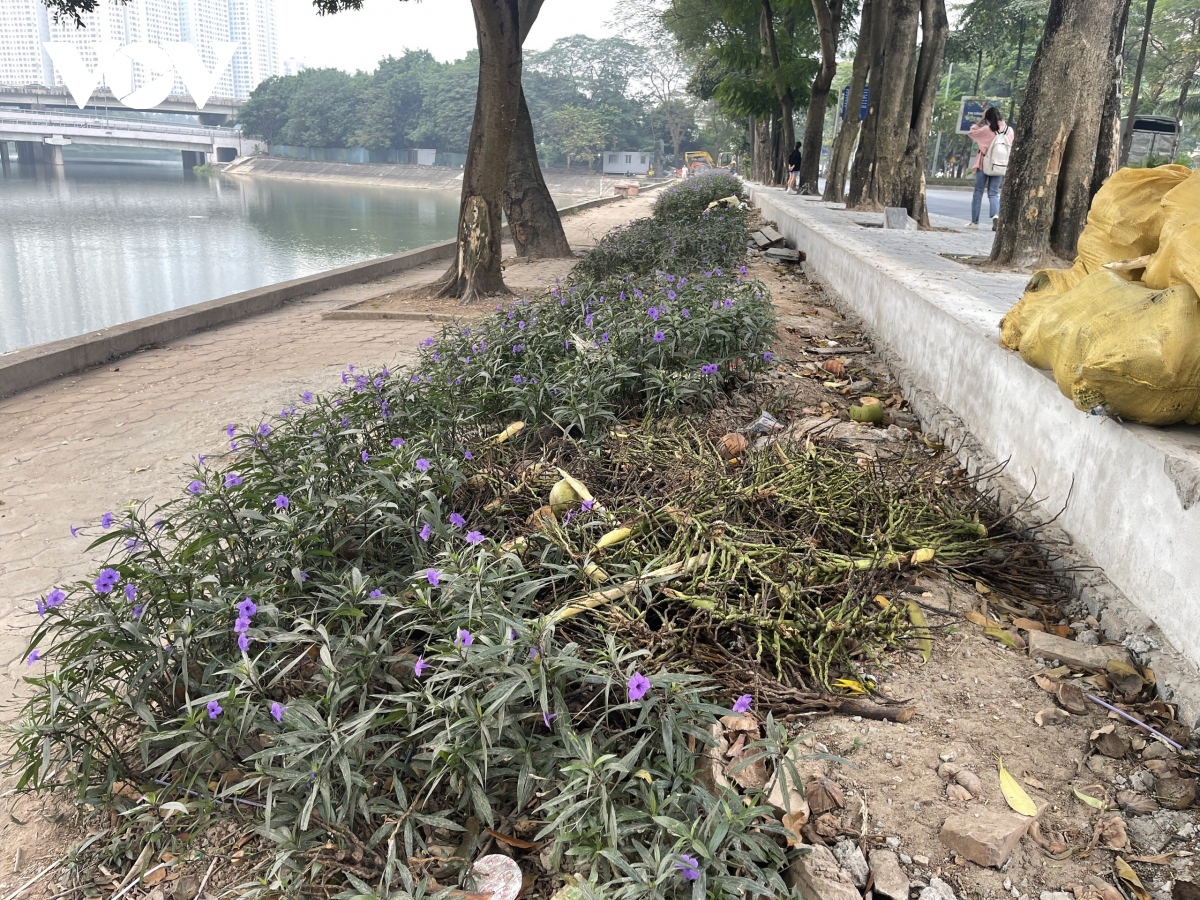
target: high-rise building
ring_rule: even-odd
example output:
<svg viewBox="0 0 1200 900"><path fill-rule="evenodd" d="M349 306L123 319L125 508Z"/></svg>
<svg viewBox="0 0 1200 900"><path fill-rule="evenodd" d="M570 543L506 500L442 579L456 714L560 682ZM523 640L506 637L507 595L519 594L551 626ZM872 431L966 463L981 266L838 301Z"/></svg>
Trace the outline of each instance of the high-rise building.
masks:
<svg viewBox="0 0 1200 900"><path fill-rule="evenodd" d="M102 0L95 10L82 14L83 27L77 28L72 20L55 23L40 0L0 0L0 84L60 86L64 83L41 45L46 41L74 43L82 62L92 71L98 63L96 44L109 41L122 46L140 41L156 45L171 42L186 42L195 45L204 64L211 69L217 61L210 42L234 41L238 44L232 61L213 89L212 96L244 99L264 79L279 72L273 0L131 0L125 3ZM142 87L153 76L139 63L132 63L132 88ZM176 75L172 94L186 93L182 80ZM118 55L113 65L126 58Z"/></svg>

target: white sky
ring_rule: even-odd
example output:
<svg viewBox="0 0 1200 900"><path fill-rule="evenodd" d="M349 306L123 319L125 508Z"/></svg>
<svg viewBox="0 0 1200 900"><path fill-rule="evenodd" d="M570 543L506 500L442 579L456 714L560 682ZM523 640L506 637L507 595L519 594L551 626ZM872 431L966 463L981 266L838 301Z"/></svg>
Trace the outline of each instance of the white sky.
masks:
<svg viewBox="0 0 1200 900"><path fill-rule="evenodd" d="M406 0L365 0L363 9L319 17L309 0L276 0L276 19L281 61L292 57L309 66L342 68L347 71L373 70L378 60L388 55L399 55L407 48L428 50L440 61L459 59L475 45L475 31L469 0ZM607 24L616 17L618 4L629 0L547 0L526 42L526 49L543 50L559 38L579 33L602 38L614 32Z"/></svg>

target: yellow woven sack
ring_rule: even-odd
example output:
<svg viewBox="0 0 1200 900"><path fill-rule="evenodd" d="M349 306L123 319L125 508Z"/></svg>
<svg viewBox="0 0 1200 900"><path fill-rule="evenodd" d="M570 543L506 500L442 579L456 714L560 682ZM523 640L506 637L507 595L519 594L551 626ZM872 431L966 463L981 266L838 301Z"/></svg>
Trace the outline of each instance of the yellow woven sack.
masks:
<svg viewBox="0 0 1200 900"><path fill-rule="evenodd" d="M1108 270L1102 270L1085 278L1077 287L1058 298L1029 323L1020 343L1021 356L1032 366L1052 370L1059 389L1082 410L1099 406L1111 415L1151 425L1200 424L1200 296L1187 284L1158 291L1126 280Z"/></svg>
<svg viewBox="0 0 1200 900"><path fill-rule="evenodd" d="M1194 289L1200 292L1200 171L1194 173L1162 198L1161 205L1163 213L1158 248L1141 278L1150 287L1163 288L1176 284L1188 284Z"/></svg>
<svg viewBox="0 0 1200 900"><path fill-rule="evenodd" d="M1020 348L1022 336L1037 317L1063 294L1077 286L1086 276L1079 265L1069 269L1047 269L1036 271L1028 283L1020 300L1005 314L1000 323L1001 345L1008 349L1016 350Z"/></svg>

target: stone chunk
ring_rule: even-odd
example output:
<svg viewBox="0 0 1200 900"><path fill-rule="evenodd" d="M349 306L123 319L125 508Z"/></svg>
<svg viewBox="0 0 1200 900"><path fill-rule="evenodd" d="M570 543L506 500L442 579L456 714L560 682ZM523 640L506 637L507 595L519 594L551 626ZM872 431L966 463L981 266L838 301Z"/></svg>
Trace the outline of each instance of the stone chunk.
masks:
<svg viewBox="0 0 1200 900"><path fill-rule="evenodd" d="M956 900L956 896L951 886L936 876L931 878L928 886L922 889L919 896L919 900Z"/></svg>
<svg viewBox="0 0 1200 900"><path fill-rule="evenodd" d="M1005 813L986 810L947 817L938 837L951 851L981 866L1000 867L1007 861L1026 832L1032 819L1012 813Z"/></svg>
<svg viewBox="0 0 1200 900"><path fill-rule="evenodd" d="M907 900L909 893L909 879L900 867L896 853L889 850L872 850L869 858L870 868L874 876L874 894L887 900Z"/></svg>
<svg viewBox="0 0 1200 900"><path fill-rule="evenodd" d="M918 223L910 217L907 209L903 207L885 207L884 226L885 229L910 231L915 231L919 229Z"/></svg>
<svg viewBox="0 0 1200 900"><path fill-rule="evenodd" d="M797 888L807 900L863 900L851 878L838 864L831 851L826 846L814 845L809 852L799 857L790 865L785 879L789 887Z"/></svg>
<svg viewBox="0 0 1200 900"><path fill-rule="evenodd" d="M1040 894L1040 900L1074 900L1074 894L1069 892L1059 891L1054 892L1050 891L1045 891Z"/></svg>
<svg viewBox="0 0 1200 900"><path fill-rule="evenodd" d="M1117 645L1092 646L1044 632L1033 631L1028 633L1028 653L1030 657L1051 660L1056 659L1072 668L1103 672L1110 661L1116 661L1129 665L1131 661L1128 651L1124 647Z"/></svg>
<svg viewBox="0 0 1200 900"><path fill-rule="evenodd" d="M843 869L849 874L855 886L860 889L865 888L870 876L870 871L867 861L858 845L852 841L844 840L838 842L833 849L834 856Z"/></svg>

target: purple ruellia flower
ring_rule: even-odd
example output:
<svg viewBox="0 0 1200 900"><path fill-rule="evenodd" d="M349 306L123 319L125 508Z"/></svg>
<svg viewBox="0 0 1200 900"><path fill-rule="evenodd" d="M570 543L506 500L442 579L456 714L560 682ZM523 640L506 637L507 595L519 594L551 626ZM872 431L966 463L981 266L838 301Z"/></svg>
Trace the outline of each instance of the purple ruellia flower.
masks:
<svg viewBox="0 0 1200 900"><path fill-rule="evenodd" d="M237 608L240 616L248 618L255 616L258 610L257 606L251 598L246 598L238 604Z"/></svg>
<svg viewBox="0 0 1200 900"><path fill-rule="evenodd" d="M718 368L717 364L706 364L701 367L702 374L709 375L717 374Z"/></svg>
<svg viewBox="0 0 1200 900"><path fill-rule="evenodd" d="M61 605L65 601L66 595L61 589L54 589L46 596L45 603L46 608L55 608Z"/></svg>
<svg viewBox="0 0 1200 900"><path fill-rule="evenodd" d="M456 528L462 528L465 524L465 519L459 513L455 512L449 516L449 521L452 526Z"/></svg>
<svg viewBox="0 0 1200 900"><path fill-rule="evenodd" d="M439 585L441 574L437 569L426 569L426 576L429 584L435 587Z"/></svg>
<svg viewBox="0 0 1200 900"><path fill-rule="evenodd" d="M112 568L104 568L98 575L94 582L94 588L99 593L106 594L111 592L120 579L120 573L116 570Z"/></svg>
<svg viewBox="0 0 1200 900"><path fill-rule="evenodd" d="M731 308L733 305L733 300L728 298L724 302L724 306L727 308Z"/></svg>
<svg viewBox="0 0 1200 900"><path fill-rule="evenodd" d="M313 400L313 393L310 391L304 391L301 396L302 401L306 404L310 404Z"/></svg>
<svg viewBox="0 0 1200 900"><path fill-rule="evenodd" d="M71 524L69 527L71 535L73 538L78 536L78 534L81 529Z"/></svg>
<svg viewBox="0 0 1200 900"><path fill-rule="evenodd" d="M428 471L430 464L425 458L418 458L415 463L417 470L423 473Z"/></svg>
<svg viewBox="0 0 1200 900"><path fill-rule="evenodd" d="M536 660L539 655L539 650L535 647L531 647L529 650L529 660Z"/></svg>
<svg viewBox="0 0 1200 900"><path fill-rule="evenodd" d="M732 711L739 714L749 712L752 706L753 700L751 694L743 694L737 698L732 707Z"/></svg>
<svg viewBox="0 0 1200 900"><path fill-rule="evenodd" d="M683 308L681 311L681 316L685 319L689 319L691 314L689 308Z"/></svg>
<svg viewBox="0 0 1200 900"><path fill-rule="evenodd" d="M383 596L383 591L379 589L374 589L368 594L369 598L378 598Z"/></svg>
<svg viewBox="0 0 1200 900"><path fill-rule="evenodd" d="M369 455L368 451L364 450L361 453L361 459L363 463L367 463L369 460Z"/></svg>
<svg viewBox="0 0 1200 900"><path fill-rule="evenodd" d="M124 590L125 597L129 602L133 602L136 598L138 589L136 585L131 582L125 585Z"/></svg>
<svg viewBox="0 0 1200 900"><path fill-rule="evenodd" d="M135 619L140 619L144 613L145 608L144 604L135 605L132 611L132 617Z"/></svg>
<svg viewBox="0 0 1200 900"><path fill-rule="evenodd" d="M647 314L652 320L657 321L660 315L660 311L656 306L652 306L647 310Z"/></svg>
<svg viewBox="0 0 1200 900"><path fill-rule="evenodd" d="M544 723L547 729L551 728L551 724L553 719L557 718L558 713L548 713L543 711L542 715Z"/></svg>
<svg viewBox="0 0 1200 900"><path fill-rule="evenodd" d="M473 636L467 629L459 629L457 635L455 643L461 646L470 646L474 640Z"/></svg>
<svg viewBox="0 0 1200 900"><path fill-rule="evenodd" d="M248 652L250 645L250 640L245 632L238 635L237 642L239 648L243 653Z"/></svg>
<svg viewBox="0 0 1200 900"><path fill-rule="evenodd" d="M232 438L235 433L235 426L232 422L226 426L225 430L228 437Z"/></svg>
<svg viewBox="0 0 1200 900"><path fill-rule="evenodd" d="M396 448L403 447L405 444L405 440L400 437L396 437L391 442L391 447Z"/></svg>
<svg viewBox="0 0 1200 900"><path fill-rule="evenodd" d="M431 336L425 339L421 342L421 346L425 348L433 347L435 341L433 337Z"/></svg>
<svg viewBox="0 0 1200 900"><path fill-rule="evenodd" d="M39 650L35 649L30 652L25 663L29 666L33 665L41 658L41 651Z"/></svg>
<svg viewBox="0 0 1200 900"><path fill-rule="evenodd" d="M272 430L269 424L264 422L258 428L258 433L263 436L266 436L270 434Z"/></svg>
<svg viewBox="0 0 1200 900"><path fill-rule="evenodd" d="M425 671L430 668L430 664L421 657L419 657L414 665L414 675L419 679Z"/></svg>
<svg viewBox="0 0 1200 900"><path fill-rule="evenodd" d="M277 724L281 723L283 715L287 708L287 706L276 701L270 705L270 714L272 718Z"/></svg>
<svg viewBox="0 0 1200 900"><path fill-rule="evenodd" d="M192 480L187 487L188 492L194 495L198 495L204 493L204 484L199 480Z"/></svg>
<svg viewBox="0 0 1200 900"><path fill-rule="evenodd" d="M699 862L695 857L684 854L681 854L678 861L674 862L675 867L687 881L695 881L699 876Z"/></svg>
<svg viewBox="0 0 1200 900"><path fill-rule="evenodd" d="M669 290L667 293L668 298L671 300L675 300L677 295L673 290Z"/></svg>
<svg viewBox="0 0 1200 900"><path fill-rule="evenodd" d="M101 518L101 524L102 528L107 529L112 526L114 520L114 516L112 512L105 512Z"/></svg>
<svg viewBox="0 0 1200 900"><path fill-rule="evenodd" d="M274 503L276 509L288 509L290 506L290 500L285 494L280 494L275 498Z"/></svg>
<svg viewBox="0 0 1200 900"><path fill-rule="evenodd" d="M608 343L609 339L609 335L608 332L603 332L601 336L601 343Z"/></svg>
<svg viewBox="0 0 1200 900"><path fill-rule="evenodd" d="M524 378L519 374L513 375L513 382L516 384L520 384Z"/></svg>
<svg viewBox="0 0 1200 900"><path fill-rule="evenodd" d="M238 441L230 441L230 450L235 452L238 448Z"/></svg>
<svg viewBox="0 0 1200 900"><path fill-rule="evenodd" d="M207 457L205 454L198 454L197 459L200 467L206 467L206 463Z"/></svg>
<svg viewBox="0 0 1200 900"><path fill-rule="evenodd" d="M432 529L430 523L425 523L419 534L420 539L425 542L428 542L432 534Z"/></svg>
<svg viewBox="0 0 1200 900"><path fill-rule="evenodd" d="M581 503L581 510L584 512L590 512L593 508L595 504L595 500L586 500Z"/></svg>
<svg viewBox="0 0 1200 900"><path fill-rule="evenodd" d="M472 452L469 450L464 450L464 460L470 461L474 459Z"/></svg>
<svg viewBox="0 0 1200 900"><path fill-rule="evenodd" d="M248 632L251 625L251 621L249 617L239 616L234 624L233 629L236 634L242 635Z"/></svg>
<svg viewBox="0 0 1200 900"><path fill-rule="evenodd" d="M227 488L239 486L243 483L243 479L235 473L226 473L224 477L224 483Z"/></svg>
<svg viewBox="0 0 1200 900"><path fill-rule="evenodd" d="M468 543L474 546L484 541L484 538L483 534L475 529L467 533L465 538Z"/></svg>
<svg viewBox="0 0 1200 900"><path fill-rule="evenodd" d="M309 577L307 573L303 571L299 571L297 574L299 580L302 584L306 582Z"/></svg>
<svg viewBox="0 0 1200 900"><path fill-rule="evenodd" d="M223 709L216 700L211 700L206 705L208 716L211 720L217 719L222 714Z"/></svg>
<svg viewBox="0 0 1200 900"><path fill-rule="evenodd" d="M653 338L656 343L661 343L665 338L665 334L661 331L656 331Z"/></svg>
<svg viewBox="0 0 1200 900"><path fill-rule="evenodd" d="M648 679L639 672L635 672L627 682L628 696L630 701L632 702L641 700L650 689L650 683Z"/></svg>

